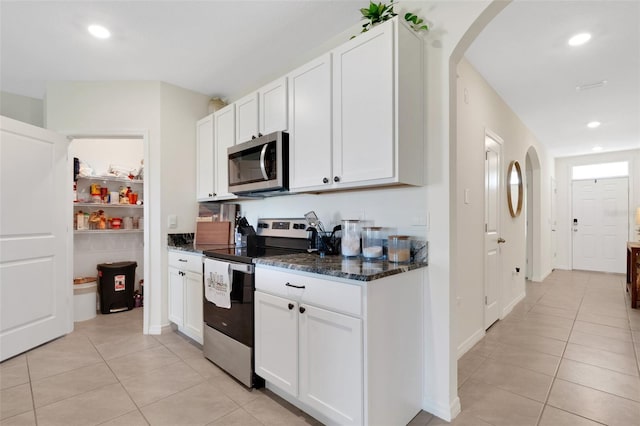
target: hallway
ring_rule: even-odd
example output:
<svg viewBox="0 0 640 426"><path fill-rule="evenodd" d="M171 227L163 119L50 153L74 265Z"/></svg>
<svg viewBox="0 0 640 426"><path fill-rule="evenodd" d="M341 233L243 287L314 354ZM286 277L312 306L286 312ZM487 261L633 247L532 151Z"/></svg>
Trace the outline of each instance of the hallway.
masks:
<svg viewBox="0 0 640 426"><path fill-rule="evenodd" d="M614 425L631 426L640 424L640 380L639 376L640 332L640 310L631 310L625 296L624 275L556 270L542 283L526 282L526 297L507 317L490 328L485 337L458 361L458 381L462 412L451 424L458 426L503 426L530 425L551 426ZM412 424L442 425L447 423L422 413Z"/></svg>

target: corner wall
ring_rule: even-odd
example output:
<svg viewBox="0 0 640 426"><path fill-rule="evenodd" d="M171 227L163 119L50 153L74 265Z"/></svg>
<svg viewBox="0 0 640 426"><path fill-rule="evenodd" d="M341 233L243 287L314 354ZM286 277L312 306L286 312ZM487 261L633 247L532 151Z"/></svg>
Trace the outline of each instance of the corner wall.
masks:
<svg viewBox="0 0 640 426"><path fill-rule="evenodd" d="M146 137L144 178L145 182L145 307L145 333L159 334L162 326L168 324L166 294L167 280L166 253L167 239L166 216L169 212L177 214L181 232L193 232L195 227L196 206L195 187L195 121L207 114L208 96L203 95L155 81L133 82L116 82L52 82L47 84L46 99L46 127L68 135L77 136L142 135ZM175 194L174 188L163 186L164 179L170 178L182 183L179 194Z"/></svg>
<svg viewBox="0 0 640 426"><path fill-rule="evenodd" d="M43 127L44 123L43 117L44 109L44 105L42 100L3 91L0 94L0 115L4 116L27 123L40 127Z"/></svg>
<svg viewBox="0 0 640 426"><path fill-rule="evenodd" d="M458 107L456 172L456 183L454 193L457 217L455 226L458 232L455 242L457 249L456 261L459 266L456 284L456 316L459 322L455 333L459 357L474 345L484 334L484 289L483 285L484 269L484 169L485 131L489 130L503 139L502 180L506 178L507 167L510 161L517 160L521 165L524 174L526 154L529 147L534 147L540 159L540 182L536 183L540 190L540 198L534 208L540 216L540 229L534 231L540 235L540 251L544 257L540 259L540 274L546 276L551 270L550 246L551 242L550 179L553 175L553 163L542 146L516 115L467 60L463 59L458 66ZM506 199L506 191L504 187L500 215L501 236L507 241L501 248L501 275L502 283L500 300L503 318L524 295L526 248L525 211L515 219L510 216ZM470 193L469 204L464 203L465 189ZM515 267L520 267L520 273L515 273Z"/></svg>

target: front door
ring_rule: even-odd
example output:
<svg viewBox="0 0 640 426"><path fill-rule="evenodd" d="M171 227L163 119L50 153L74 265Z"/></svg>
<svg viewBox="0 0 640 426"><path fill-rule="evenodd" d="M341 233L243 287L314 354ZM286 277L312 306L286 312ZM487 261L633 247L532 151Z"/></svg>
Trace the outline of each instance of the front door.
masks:
<svg viewBox="0 0 640 426"><path fill-rule="evenodd" d="M68 142L67 138L53 132L4 117L0 117L0 313L0 362L73 330L72 305L72 284L67 258L68 226L71 216L71 175L67 160Z"/></svg>
<svg viewBox="0 0 640 426"><path fill-rule="evenodd" d="M618 178L592 179L572 181L572 205L573 269L617 273L624 273L626 269L625 250L629 227L628 222L628 177Z"/></svg>
<svg viewBox="0 0 640 426"><path fill-rule="evenodd" d="M500 212L502 188L501 183L501 145L497 138L487 135L485 139L485 256L484 287L484 325L487 330L500 316L500 291L501 285L500 264L500 252L499 245L502 241L500 234Z"/></svg>

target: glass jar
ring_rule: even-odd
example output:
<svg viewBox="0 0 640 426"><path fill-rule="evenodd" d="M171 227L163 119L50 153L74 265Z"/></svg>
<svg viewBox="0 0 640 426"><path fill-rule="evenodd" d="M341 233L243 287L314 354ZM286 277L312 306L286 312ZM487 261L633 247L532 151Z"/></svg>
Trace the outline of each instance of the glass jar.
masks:
<svg viewBox="0 0 640 426"><path fill-rule="evenodd" d="M375 259L383 257L383 228L370 226L371 227L363 227L362 236L362 252L364 258L371 259Z"/></svg>
<svg viewBox="0 0 640 426"><path fill-rule="evenodd" d="M342 225L341 254L346 257L358 256L360 253L360 246L361 224L360 220L342 220L341 227Z"/></svg>
<svg viewBox="0 0 640 426"><path fill-rule="evenodd" d="M406 263L410 261L410 237L402 235L390 235L388 238L388 259L390 262L401 263Z"/></svg>

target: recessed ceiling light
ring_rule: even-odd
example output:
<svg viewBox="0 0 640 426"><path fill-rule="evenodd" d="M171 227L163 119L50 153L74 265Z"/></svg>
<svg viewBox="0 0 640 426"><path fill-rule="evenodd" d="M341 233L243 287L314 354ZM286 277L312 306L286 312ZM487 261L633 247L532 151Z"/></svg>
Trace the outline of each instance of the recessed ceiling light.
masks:
<svg viewBox="0 0 640 426"><path fill-rule="evenodd" d="M576 86L576 91L580 92L581 91L588 90L596 88L604 87L608 82L607 80L603 80L595 82Z"/></svg>
<svg viewBox="0 0 640 426"><path fill-rule="evenodd" d="M598 121L592 121L587 124L587 127L594 129L600 126L602 124Z"/></svg>
<svg viewBox="0 0 640 426"><path fill-rule="evenodd" d="M568 44L571 46L578 46L583 44L587 42L591 39L591 35L588 33L581 33L575 35L569 39Z"/></svg>
<svg viewBox="0 0 640 426"><path fill-rule="evenodd" d="M600 146L594 146L592 149L592 151L597 152L601 151L604 149Z"/></svg>
<svg viewBox="0 0 640 426"><path fill-rule="evenodd" d="M95 25L90 25L88 28L89 33L95 37L101 39L106 39L110 37L111 35L110 31L106 28L100 25L97 25L93 24Z"/></svg>

